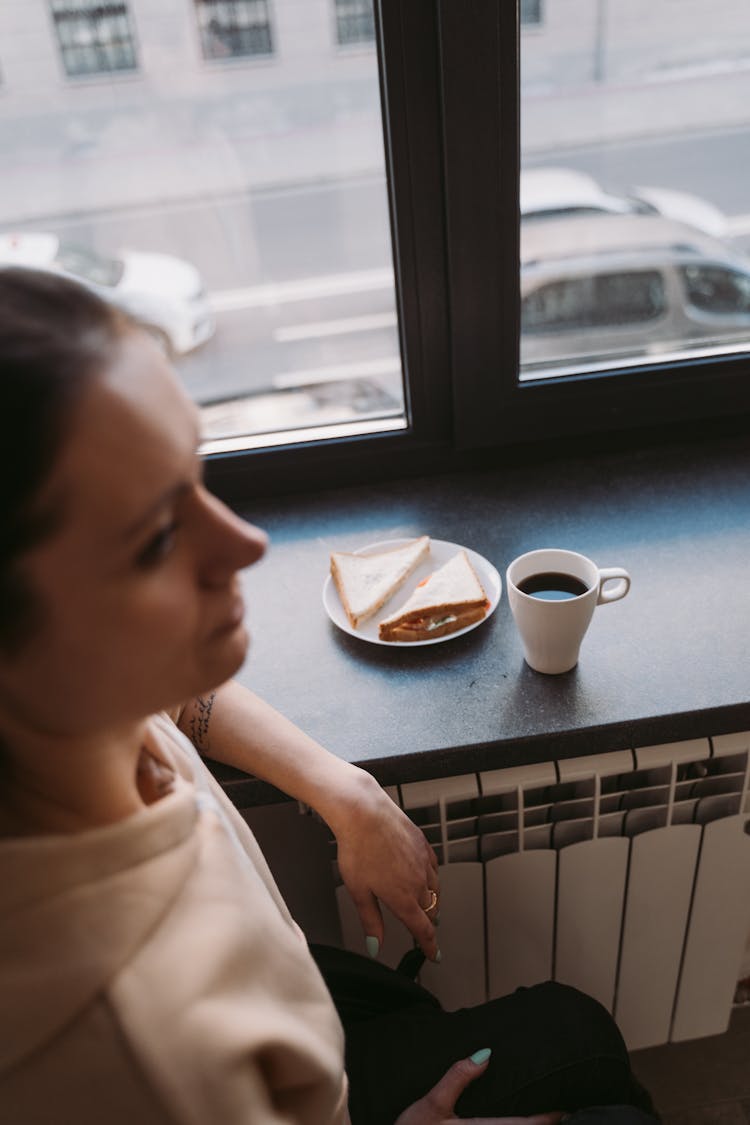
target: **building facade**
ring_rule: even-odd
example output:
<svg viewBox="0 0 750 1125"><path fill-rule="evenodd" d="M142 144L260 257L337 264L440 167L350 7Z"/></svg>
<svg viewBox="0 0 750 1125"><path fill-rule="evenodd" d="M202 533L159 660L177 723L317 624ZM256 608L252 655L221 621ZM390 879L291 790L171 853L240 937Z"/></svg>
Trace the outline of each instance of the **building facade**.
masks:
<svg viewBox="0 0 750 1125"><path fill-rule="evenodd" d="M0 6L0 156L5 170L0 222L16 222L79 211L304 182L383 173L383 147L372 0L21 0L5 0ZM735 121L746 110L729 85L750 66L750 28L746 0L542 0L521 0L525 143L536 151L562 143L595 143L613 131L632 136L649 129L685 127L685 95L675 85L711 77L712 89L701 93L702 126ZM642 84L650 84L646 114L627 99Z"/></svg>

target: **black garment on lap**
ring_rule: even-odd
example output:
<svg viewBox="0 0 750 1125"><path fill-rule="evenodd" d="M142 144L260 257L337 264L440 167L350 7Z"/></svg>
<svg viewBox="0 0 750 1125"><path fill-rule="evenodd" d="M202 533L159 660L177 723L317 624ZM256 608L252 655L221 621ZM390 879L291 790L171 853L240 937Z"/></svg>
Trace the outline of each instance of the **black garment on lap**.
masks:
<svg viewBox="0 0 750 1125"><path fill-rule="evenodd" d="M464 1091L455 1107L458 1117L525 1115L551 1110L573 1111L592 1106L633 1106L653 1115L651 1100L631 1073L626 1047L612 1018L597 1001L570 987L550 981L477 1006L446 1013L434 996L408 977L377 962L344 950L314 945L310 948L337 1008L346 1036L346 1065L350 1083L350 1109L353 1125L392 1125L403 1110L428 1092L455 1062L486 1046L494 1051L487 1071ZM610 1120L606 1110L590 1111L581 1124ZM628 1125L622 1110L610 1119ZM635 1113L634 1124L644 1119Z"/></svg>

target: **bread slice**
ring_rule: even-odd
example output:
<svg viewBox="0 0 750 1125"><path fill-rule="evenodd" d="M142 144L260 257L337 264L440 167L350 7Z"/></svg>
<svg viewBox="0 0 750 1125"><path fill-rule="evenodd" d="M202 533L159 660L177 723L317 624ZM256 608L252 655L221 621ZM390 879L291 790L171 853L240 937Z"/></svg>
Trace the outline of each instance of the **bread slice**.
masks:
<svg viewBox="0 0 750 1125"><path fill-rule="evenodd" d="M363 622L372 617L399 588L429 553L430 541L428 536L422 536L401 546L366 555L350 553L335 552L330 555L330 569L342 603L352 627L356 629Z"/></svg>
<svg viewBox="0 0 750 1125"><path fill-rule="evenodd" d="M379 636L381 640L407 642L436 639L456 631L481 620L486 616L490 603L465 551L462 550L420 583L409 599L393 614L379 623Z"/></svg>

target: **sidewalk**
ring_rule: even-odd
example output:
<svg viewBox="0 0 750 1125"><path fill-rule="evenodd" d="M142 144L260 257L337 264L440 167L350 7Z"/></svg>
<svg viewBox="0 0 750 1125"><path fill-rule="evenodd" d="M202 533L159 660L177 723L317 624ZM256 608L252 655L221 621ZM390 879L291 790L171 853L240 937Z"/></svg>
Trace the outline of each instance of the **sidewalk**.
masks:
<svg viewBox="0 0 750 1125"><path fill-rule="evenodd" d="M329 114L309 129L290 128L280 119L265 133L257 126L238 127L230 103L158 105L151 111L123 106L109 116L48 119L43 122L3 123L0 134L3 186L0 196L0 222L5 226L24 223L42 225L47 218L137 207L168 208L169 204L376 173L383 169L383 144L377 89L373 81L372 108L346 114L331 105ZM522 104L523 149L531 154L706 130L750 127L750 60L747 67L675 73L630 86L591 85L573 89L525 90Z"/></svg>
<svg viewBox="0 0 750 1125"><path fill-rule="evenodd" d="M522 100L522 144L524 152L536 154L544 150L588 146L691 132L750 126L750 63L741 67L727 67L722 70L707 68L655 75L638 84L599 86L593 83L577 89L537 91L525 90Z"/></svg>

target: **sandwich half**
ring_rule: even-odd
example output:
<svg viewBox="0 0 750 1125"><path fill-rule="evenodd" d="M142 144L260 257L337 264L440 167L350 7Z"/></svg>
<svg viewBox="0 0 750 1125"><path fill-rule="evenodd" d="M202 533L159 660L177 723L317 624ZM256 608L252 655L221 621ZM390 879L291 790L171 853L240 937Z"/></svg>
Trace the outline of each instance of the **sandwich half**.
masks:
<svg viewBox="0 0 750 1125"><path fill-rule="evenodd" d="M422 581L408 600L394 613L379 623L380 640L406 642L435 639L459 630L483 619L489 610L489 600L465 552L461 550L445 564Z"/></svg>
<svg viewBox="0 0 750 1125"><path fill-rule="evenodd" d="M422 536L401 546L366 555L340 552L332 553L330 559L331 574L352 627L356 629L363 622L373 616L400 587L429 553L430 541L428 536Z"/></svg>

